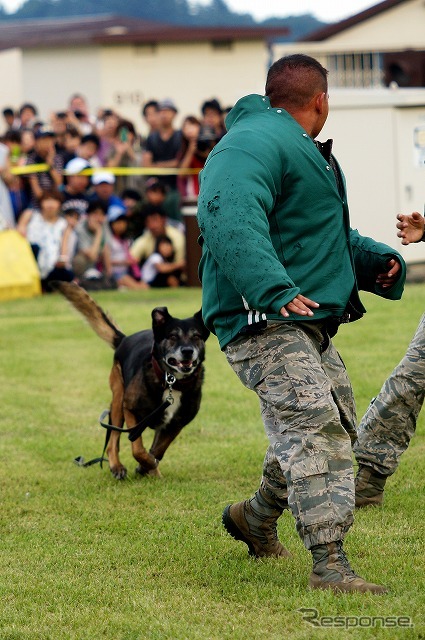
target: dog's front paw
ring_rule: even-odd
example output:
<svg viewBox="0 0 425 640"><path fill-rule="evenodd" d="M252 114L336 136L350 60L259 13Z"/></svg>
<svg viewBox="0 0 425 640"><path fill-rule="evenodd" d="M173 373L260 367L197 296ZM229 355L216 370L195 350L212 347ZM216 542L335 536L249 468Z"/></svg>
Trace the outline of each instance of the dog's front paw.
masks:
<svg viewBox="0 0 425 640"><path fill-rule="evenodd" d="M110 466L110 470L112 474L116 479L121 480L125 478L127 474L127 470L122 464L118 464L114 466Z"/></svg>
<svg viewBox="0 0 425 640"><path fill-rule="evenodd" d="M146 468L146 467L139 464L136 468L136 473L140 475L145 476L158 477L158 478L162 477L162 476L158 468L159 467L151 468Z"/></svg>

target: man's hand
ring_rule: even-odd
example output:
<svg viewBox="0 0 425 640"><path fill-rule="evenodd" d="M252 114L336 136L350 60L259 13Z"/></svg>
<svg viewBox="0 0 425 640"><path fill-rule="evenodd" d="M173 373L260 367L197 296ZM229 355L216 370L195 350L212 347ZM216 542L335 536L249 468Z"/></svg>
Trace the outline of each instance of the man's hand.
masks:
<svg viewBox="0 0 425 640"><path fill-rule="evenodd" d="M397 215L398 222L397 222L396 226L399 230L396 235L401 238L401 242L403 245L407 245L413 242L419 242L424 234L424 225L425 221L423 216L419 212L414 212L408 215L401 214Z"/></svg>
<svg viewBox="0 0 425 640"><path fill-rule="evenodd" d="M289 312L304 316L313 316L314 314L310 307L317 308L321 305L299 294L290 302L284 306L280 310L280 314L285 318L289 317Z"/></svg>
<svg viewBox="0 0 425 640"><path fill-rule="evenodd" d="M396 281L398 277L401 266L400 262L395 259L390 259L387 263L388 271L384 273L378 274L376 279L376 283L384 288L388 288L392 286Z"/></svg>

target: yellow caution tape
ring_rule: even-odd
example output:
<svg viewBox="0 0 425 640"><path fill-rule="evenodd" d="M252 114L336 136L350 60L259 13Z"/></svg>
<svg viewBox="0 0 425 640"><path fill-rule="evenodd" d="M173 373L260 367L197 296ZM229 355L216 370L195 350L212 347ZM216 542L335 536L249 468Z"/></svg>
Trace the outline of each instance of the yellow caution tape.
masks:
<svg viewBox="0 0 425 640"><path fill-rule="evenodd" d="M97 168L85 169L78 174L63 171L63 175L85 175L90 176L100 172L105 173L110 173L117 176L128 175L147 175L151 176L168 175L196 175L202 170L198 168L194 169L188 168L183 169L155 167L101 167ZM51 167L47 164L35 164L31 165L12 167L10 171L14 175L25 175L48 171Z"/></svg>

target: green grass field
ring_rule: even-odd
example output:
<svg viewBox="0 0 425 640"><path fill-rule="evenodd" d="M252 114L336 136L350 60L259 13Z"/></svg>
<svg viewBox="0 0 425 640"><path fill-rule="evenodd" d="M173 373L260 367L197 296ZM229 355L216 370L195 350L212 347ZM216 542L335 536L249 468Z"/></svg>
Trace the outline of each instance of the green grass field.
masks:
<svg viewBox="0 0 425 640"><path fill-rule="evenodd" d="M221 527L221 512L227 503L247 498L258 485L266 442L255 394L244 389L226 362L213 335L207 343L206 376L203 403L198 417L171 446L161 464L162 479L135 477L129 442L122 438L122 459L130 471L127 480L117 482L106 467L80 468L72 462L79 454L88 459L101 454L105 433L98 424L98 416L109 404L108 376L113 352L100 340L61 296L55 295L1 303L0 309L1 335L0 396L1 400L0 453L1 510L0 515L0 640L225 640L268 640L322 638L425 638L425 528L424 453L425 411L421 413L418 430L395 475L388 482L384 509L359 512L345 543L353 568L363 577L389 585L390 595L380 596L308 591L307 584L312 562L296 534L292 517L286 512L279 522L279 536L294 556L289 560L255 560L248 558L246 546L233 540ZM343 327L335 341L349 370L360 416L404 352L425 308L425 285L408 285L402 302L390 302L367 295L362 296L369 311L362 321ZM94 296L127 334L149 326L152 307L166 304L173 315L186 318L200 307L200 290L188 289L175 291L121 292L99 293ZM314 609L322 628L305 621L299 609ZM399 626L385 626L374 617L396 620Z"/></svg>

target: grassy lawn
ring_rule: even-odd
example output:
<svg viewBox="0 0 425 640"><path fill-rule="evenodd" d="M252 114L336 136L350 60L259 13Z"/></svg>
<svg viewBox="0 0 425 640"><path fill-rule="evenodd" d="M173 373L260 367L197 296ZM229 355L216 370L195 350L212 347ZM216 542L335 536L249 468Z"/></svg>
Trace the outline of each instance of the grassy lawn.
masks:
<svg viewBox="0 0 425 640"><path fill-rule="evenodd" d="M388 482L384 509L359 512L345 543L349 558L358 574L389 586L389 596L335 594L309 591L306 586L311 567L310 558L296 534L292 517L286 512L279 522L279 536L294 556L290 559L256 561L248 558L245 545L235 542L221 527L221 512L227 503L247 498L258 485L266 444L255 394L244 389L225 361L213 336L207 343L206 376L203 403L197 419L181 433L161 463L162 479L135 477L129 442L122 438L122 459L130 474L125 481L115 481L108 469L76 467L72 460L80 454L89 459L101 454L105 434L98 424L98 416L109 403L108 375L113 353L59 295L7 302L0 305L1 339L0 394L2 413L0 424L0 475L1 497L0 524L0 640L225 640L268 640L320 638L425 638L425 528L424 453L425 411L421 415L417 432L396 473ZM348 368L356 396L359 417L405 350L425 309L425 285L409 285L402 302L390 302L367 295L362 296L369 312L362 321L341 329L335 341ZM200 307L200 290L190 289L177 291L119 292L99 293L94 296L128 334L149 326L152 307L166 304L173 315L186 318ZM408 617L413 627L383 627L378 620L372 629L370 617ZM325 628L314 627L303 618L300 608L316 610ZM335 616L345 616L336 628Z"/></svg>

